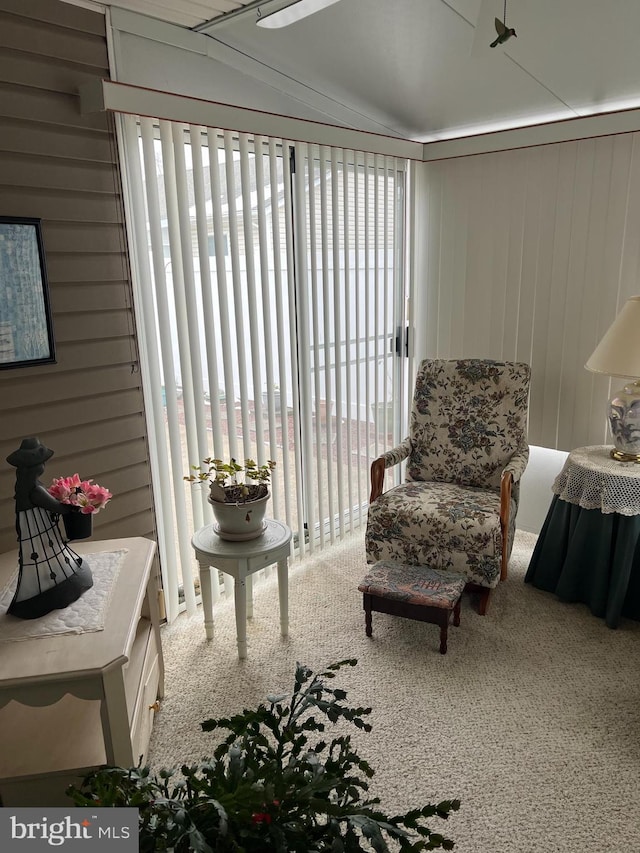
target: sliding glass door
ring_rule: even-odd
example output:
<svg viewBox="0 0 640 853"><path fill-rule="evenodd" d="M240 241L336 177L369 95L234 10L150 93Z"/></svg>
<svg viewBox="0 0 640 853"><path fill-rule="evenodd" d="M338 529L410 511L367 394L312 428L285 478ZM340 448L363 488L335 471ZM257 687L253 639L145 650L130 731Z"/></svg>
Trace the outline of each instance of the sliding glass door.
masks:
<svg viewBox="0 0 640 853"><path fill-rule="evenodd" d="M269 513L289 523L301 555L343 536L365 519L370 459L400 437L405 396L403 282L405 162L381 156L131 116L122 118L133 225L135 279L158 516L161 528L158 532L170 619L183 605L195 608L197 572L189 541L194 529L212 520L206 490L186 484L182 477L206 456L276 461Z"/></svg>

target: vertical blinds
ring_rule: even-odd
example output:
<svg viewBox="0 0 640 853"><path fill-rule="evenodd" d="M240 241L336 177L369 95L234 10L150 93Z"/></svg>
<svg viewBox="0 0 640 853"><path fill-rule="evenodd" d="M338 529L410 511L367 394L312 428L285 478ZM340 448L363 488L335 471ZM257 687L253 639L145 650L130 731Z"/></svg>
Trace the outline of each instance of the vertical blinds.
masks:
<svg viewBox="0 0 640 853"><path fill-rule="evenodd" d="M389 157L133 116L121 116L132 207L138 311L143 345L159 534L169 619L183 606L194 611L197 591L195 565L190 539L194 530L212 520L207 488L189 486L182 478L206 457L275 460L270 514L287 521L300 555L343 537L363 520L370 460L400 435L405 366L397 357L395 339L402 326L405 162Z"/></svg>

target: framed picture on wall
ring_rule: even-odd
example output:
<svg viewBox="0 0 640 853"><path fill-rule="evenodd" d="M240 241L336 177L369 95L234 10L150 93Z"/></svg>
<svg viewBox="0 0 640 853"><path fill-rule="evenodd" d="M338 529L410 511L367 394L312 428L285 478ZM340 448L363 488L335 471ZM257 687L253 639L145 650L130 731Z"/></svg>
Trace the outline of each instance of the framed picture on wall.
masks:
<svg viewBox="0 0 640 853"><path fill-rule="evenodd" d="M13 368L42 364L55 363L55 348L44 251L40 219L0 216L0 369Z"/></svg>

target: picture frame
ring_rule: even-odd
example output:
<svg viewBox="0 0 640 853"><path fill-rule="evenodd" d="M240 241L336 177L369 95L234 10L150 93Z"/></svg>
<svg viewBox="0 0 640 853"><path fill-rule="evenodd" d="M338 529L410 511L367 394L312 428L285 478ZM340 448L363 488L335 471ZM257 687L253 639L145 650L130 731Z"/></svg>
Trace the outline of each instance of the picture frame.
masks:
<svg viewBox="0 0 640 853"><path fill-rule="evenodd" d="M5 369L55 363L55 347L41 220L36 218L0 216L0 369Z"/></svg>

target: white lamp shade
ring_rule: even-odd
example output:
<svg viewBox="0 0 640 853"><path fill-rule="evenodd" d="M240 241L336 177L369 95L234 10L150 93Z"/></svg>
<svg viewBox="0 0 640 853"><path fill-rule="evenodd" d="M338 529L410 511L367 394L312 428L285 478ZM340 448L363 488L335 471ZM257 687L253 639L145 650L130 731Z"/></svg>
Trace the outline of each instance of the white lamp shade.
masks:
<svg viewBox="0 0 640 853"><path fill-rule="evenodd" d="M629 298L584 366L591 371L612 376L635 378L640 377L640 296L636 295Z"/></svg>

